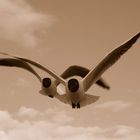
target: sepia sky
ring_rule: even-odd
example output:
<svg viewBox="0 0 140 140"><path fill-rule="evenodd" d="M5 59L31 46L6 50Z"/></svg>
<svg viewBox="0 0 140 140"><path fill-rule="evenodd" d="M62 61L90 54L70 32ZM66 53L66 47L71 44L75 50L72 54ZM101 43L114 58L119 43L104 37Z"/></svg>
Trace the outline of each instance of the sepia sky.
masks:
<svg viewBox="0 0 140 140"><path fill-rule="evenodd" d="M140 70L140 38L133 47L115 64L102 75L111 88L109 91L102 89L94 84L87 93L101 96L99 101L95 103L80 109L71 109L71 106L66 105L58 101L39 94L41 87L40 83L37 78L27 71L19 68L0 67L0 140L73 140L132 140L136 140L140 139L140 83L140 78L139 74ZM27 58L34 60L45 66L49 67L60 74L71 65L80 65L90 69L96 66L104 56L112 50L126 41L140 31L140 1L138 0L88 0L4 0L0 0L0 51ZM48 76L48 74L38 69L34 69L40 74L42 78ZM0 59L6 56L0 55Z"/></svg>

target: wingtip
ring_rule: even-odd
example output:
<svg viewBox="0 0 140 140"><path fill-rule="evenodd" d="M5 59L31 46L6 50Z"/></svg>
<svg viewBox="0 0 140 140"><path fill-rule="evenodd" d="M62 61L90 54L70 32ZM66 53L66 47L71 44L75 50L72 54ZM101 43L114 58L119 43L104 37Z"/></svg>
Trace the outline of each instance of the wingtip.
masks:
<svg viewBox="0 0 140 140"><path fill-rule="evenodd" d="M139 32L132 38L135 38L137 40L140 36L140 32Z"/></svg>
<svg viewBox="0 0 140 140"><path fill-rule="evenodd" d="M140 37L140 32L137 33L138 37Z"/></svg>
<svg viewBox="0 0 140 140"><path fill-rule="evenodd" d="M108 86L105 88L108 90L110 90L110 87Z"/></svg>
<svg viewBox="0 0 140 140"><path fill-rule="evenodd" d="M131 45L135 43L138 39L140 36L140 32L137 33L137 34L130 39L127 43L127 44Z"/></svg>

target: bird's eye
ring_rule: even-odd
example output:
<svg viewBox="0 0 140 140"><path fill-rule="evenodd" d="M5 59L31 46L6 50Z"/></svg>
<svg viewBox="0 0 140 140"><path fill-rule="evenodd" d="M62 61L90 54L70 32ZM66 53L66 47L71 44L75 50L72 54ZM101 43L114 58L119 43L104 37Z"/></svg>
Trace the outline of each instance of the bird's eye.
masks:
<svg viewBox="0 0 140 140"><path fill-rule="evenodd" d="M43 87L48 88L51 86L51 79L49 78L44 78L42 81L42 83Z"/></svg>

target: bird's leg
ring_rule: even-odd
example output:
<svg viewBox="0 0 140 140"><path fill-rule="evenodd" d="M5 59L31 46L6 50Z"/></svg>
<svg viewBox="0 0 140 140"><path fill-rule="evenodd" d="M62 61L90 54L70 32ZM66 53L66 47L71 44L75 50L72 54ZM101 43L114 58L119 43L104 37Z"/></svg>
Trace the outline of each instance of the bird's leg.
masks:
<svg viewBox="0 0 140 140"><path fill-rule="evenodd" d="M80 102L77 103L77 108L81 109L80 108Z"/></svg>
<svg viewBox="0 0 140 140"><path fill-rule="evenodd" d="M73 110L76 106L73 102L72 105Z"/></svg>
<svg viewBox="0 0 140 140"><path fill-rule="evenodd" d="M52 95L47 95L51 98L54 98L54 96Z"/></svg>

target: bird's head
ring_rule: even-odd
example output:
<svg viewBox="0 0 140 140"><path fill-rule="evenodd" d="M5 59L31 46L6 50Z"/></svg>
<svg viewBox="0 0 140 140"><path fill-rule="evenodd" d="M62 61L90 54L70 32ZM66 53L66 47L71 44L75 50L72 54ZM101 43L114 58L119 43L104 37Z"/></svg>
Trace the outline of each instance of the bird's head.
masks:
<svg viewBox="0 0 140 140"><path fill-rule="evenodd" d="M77 92L79 88L79 84L78 80L73 78L74 79L70 79L68 82L68 88L70 92Z"/></svg>
<svg viewBox="0 0 140 140"><path fill-rule="evenodd" d="M45 88L49 88L50 87L52 83L50 78L46 77L48 78L43 78L42 82L42 86Z"/></svg>
<svg viewBox="0 0 140 140"><path fill-rule="evenodd" d="M54 83L51 79L51 78L46 77L48 78L43 78L42 83L42 90L40 90L40 94L46 95L52 98L55 96L56 92L56 87Z"/></svg>

